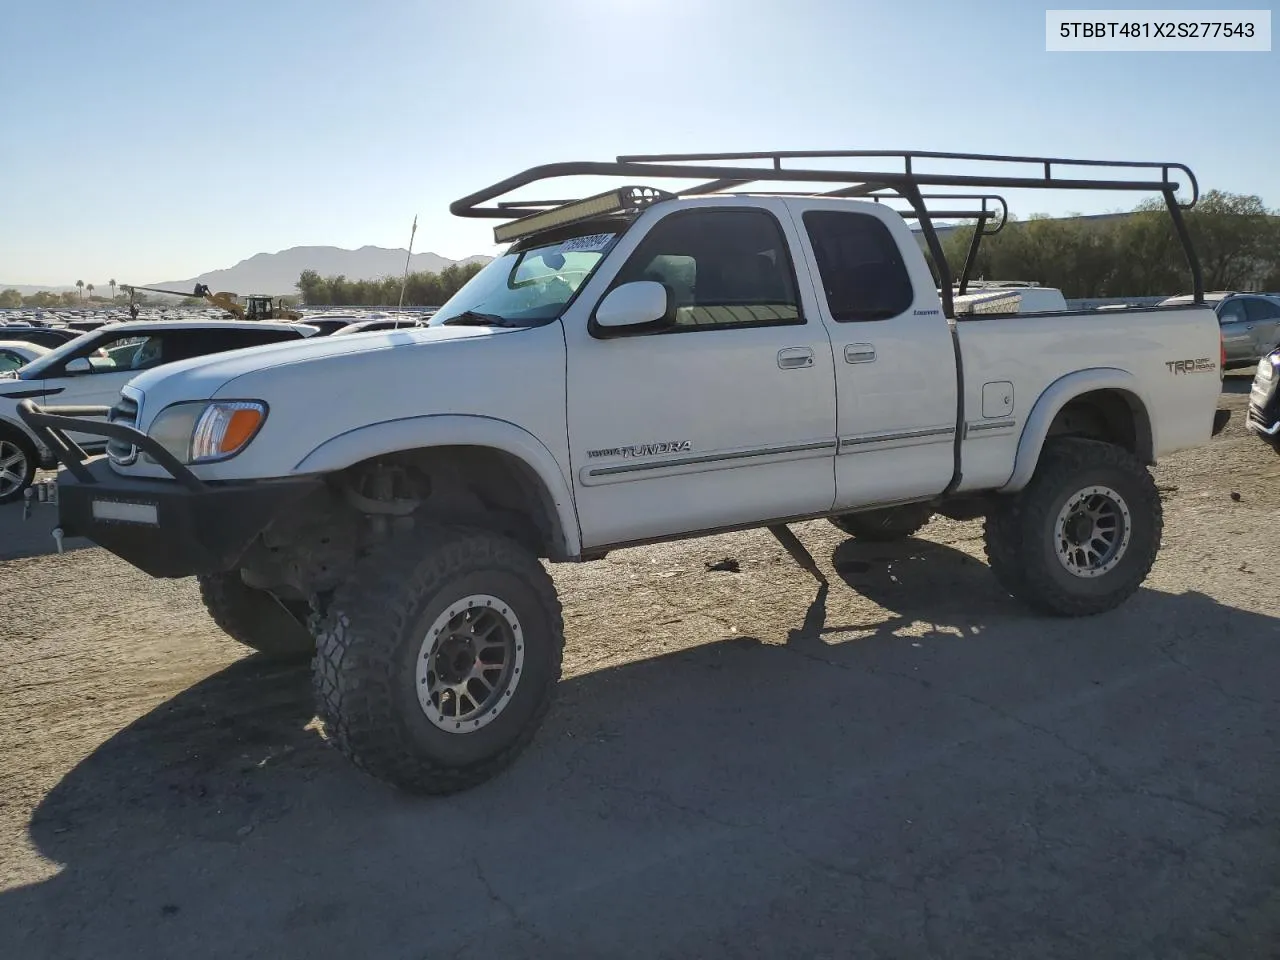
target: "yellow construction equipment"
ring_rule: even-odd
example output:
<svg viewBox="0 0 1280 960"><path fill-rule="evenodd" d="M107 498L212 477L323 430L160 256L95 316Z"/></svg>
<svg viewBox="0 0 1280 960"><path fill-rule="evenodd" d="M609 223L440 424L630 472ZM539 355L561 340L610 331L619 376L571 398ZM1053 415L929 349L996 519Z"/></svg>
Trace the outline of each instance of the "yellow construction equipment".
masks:
<svg viewBox="0 0 1280 960"><path fill-rule="evenodd" d="M197 284L191 294L166 289L137 286L122 285L123 289L130 291L131 303L134 291L146 291L167 294L172 296L201 298L215 306L225 310L237 319L252 320L301 320L301 313L289 310L279 303L276 297L265 295L251 295L244 297L242 304L236 294L228 292L211 292L207 285Z"/></svg>

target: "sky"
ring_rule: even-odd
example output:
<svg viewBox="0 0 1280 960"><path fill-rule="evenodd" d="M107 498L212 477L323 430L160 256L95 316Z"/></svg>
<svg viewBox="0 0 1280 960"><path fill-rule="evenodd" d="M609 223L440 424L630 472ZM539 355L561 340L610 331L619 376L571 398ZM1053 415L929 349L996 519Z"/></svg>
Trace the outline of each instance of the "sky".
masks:
<svg viewBox="0 0 1280 960"><path fill-rule="evenodd" d="M0 2L6 40L0 67L0 282L21 284L146 283L198 274L295 245L404 247L418 215L414 250L456 258L494 252L491 221L455 218L447 211L451 201L534 165L565 160L606 160L625 153L885 148L1182 162L1194 169L1202 187L1259 195L1270 207L1280 206L1280 53L1046 53L1045 5L1019 0L553 0L488 0L482 4L425 0L169 0ZM1139 194L1009 193L1015 214L1097 212L1133 207ZM553 182L554 195L586 195Z"/></svg>

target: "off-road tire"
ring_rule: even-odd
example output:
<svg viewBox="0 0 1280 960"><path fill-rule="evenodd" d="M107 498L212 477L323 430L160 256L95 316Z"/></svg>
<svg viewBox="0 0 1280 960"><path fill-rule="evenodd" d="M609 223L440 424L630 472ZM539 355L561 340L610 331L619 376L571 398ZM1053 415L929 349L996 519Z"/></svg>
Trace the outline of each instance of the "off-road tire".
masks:
<svg viewBox="0 0 1280 960"><path fill-rule="evenodd" d="M315 650L314 635L269 594L245 584L236 570L224 573L197 577L201 598L210 616L221 629L234 639L272 660L307 660Z"/></svg>
<svg viewBox="0 0 1280 960"><path fill-rule="evenodd" d="M4 444L5 451L13 447L25 457L25 466L21 467L22 481L15 489L0 495L0 504L21 500L34 479L38 464L39 456L34 446L26 436L15 429L3 428L0 431L0 443Z"/></svg>
<svg viewBox="0 0 1280 960"><path fill-rule="evenodd" d="M318 710L330 742L359 768L378 779L414 794L451 794L476 786L504 770L528 747L548 712L561 671L564 631L562 609L551 578L537 557L506 536L476 528L438 525L391 542L360 562L349 581L338 588L318 629L313 675ZM521 624L524 664L506 707L482 729L457 734L434 725L419 704L416 673L428 627L454 604L474 594L492 595L508 605Z"/></svg>
<svg viewBox="0 0 1280 960"><path fill-rule="evenodd" d="M845 533L858 539L870 542L892 542L912 537L928 524L934 513L932 505L920 505L913 504L845 514L830 518L830 522Z"/></svg>
<svg viewBox="0 0 1280 960"><path fill-rule="evenodd" d="M1136 457L1114 444L1079 438L1064 438L1047 441L1032 479L1025 488L986 516L984 535L987 560L999 583L1007 592L1036 611L1060 617L1091 616L1118 607L1138 590L1149 574L1159 549L1163 527L1163 512L1159 492L1149 471ZM1054 528L1059 513L1070 498L1091 486L1106 486L1120 495L1128 509L1129 539L1126 551L1113 568L1091 579L1074 576L1058 559Z"/></svg>

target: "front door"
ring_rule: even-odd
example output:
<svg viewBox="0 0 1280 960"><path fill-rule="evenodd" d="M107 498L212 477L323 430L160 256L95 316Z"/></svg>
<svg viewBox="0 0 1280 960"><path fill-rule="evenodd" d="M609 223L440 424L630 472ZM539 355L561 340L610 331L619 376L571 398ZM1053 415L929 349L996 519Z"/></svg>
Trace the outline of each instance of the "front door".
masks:
<svg viewBox="0 0 1280 960"><path fill-rule="evenodd" d="M781 201L746 208L731 201L664 211L657 207L620 240L615 252L620 268L611 276L595 276L564 320L568 351L568 432L576 502L585 547L598 547L825 512L834 499L835 405L831 345L808 291L797 280L787 240L795 235ZM589 330L590 313L608 289L634 280L656 280L667 286L677 306L674 329L604 339Z"/></svg>
<svg viewBox="0 0 1280 960"><path fill-rule="evenodd" d="M837 509L910 500L940 493L952 478L957 407L957 381L951 332L941 310L933 279L923 256L906 259L901 251L915 248L917 240L899 215L874 203L843 200L797 200L792 203L795 223L815 269L812 274L823 321L827 324L834 347L839 447L835 465Z"/></svg>
<svg viewBox="0 0 1280 960"><path fill-rule="evenodd" d="M170 337L166 334L143 335L136 331L116 337L99 339L67 359L61 367L46 372L46 390L57 391L56 398L50 393L49 403L61 406L114 406L119 400L122 387L141 371L167 361L163 350ZM71 439L93 446L102 446L105 442L103 437L70 432Z"/></svg>
<svg viewBox="0 0 1280 960"><path fill-rule="evenodd" d="M1228 365L1238 365L1249 362L1253 355L1253 336L1246 313L1245 298L1234 297L1223 302L1218 312L1218 316L1226 358Z"/></svg>
<svg viewBox="0 0 1280 960"><path fill-rule="evenodd" d="M1280 301L1259 297L1249 297L1245 305L1247 324L1252 338L1251 345L1252 358L1260 358L1265 356L1280 345Z"/></svg>

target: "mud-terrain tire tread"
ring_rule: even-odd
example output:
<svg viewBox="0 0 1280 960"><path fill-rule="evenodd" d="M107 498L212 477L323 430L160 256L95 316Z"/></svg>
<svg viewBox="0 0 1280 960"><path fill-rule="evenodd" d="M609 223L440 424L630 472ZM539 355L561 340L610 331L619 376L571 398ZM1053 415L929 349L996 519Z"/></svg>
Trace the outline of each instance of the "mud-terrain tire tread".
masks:
<svg viewBox="0 0 1280 960"><path fill-rule="evenodd" d="M490 779L510 765L529 746L551 707L562 667L564 632L562 607L551 578L537 558L508 537L480 528L440 525L392 541L362 561L349 581L338 588L318 629L313 674L316 707L329 742L361 771L411 793L442 795L463 791ZM515 737L498 752L459 767L434 761L418 748L394 707L398 643L424 598L433 597L450 581L468 573L498 570L520 577L533 593L550 627L550 649L543 652L550 660L542 689L536 693L536 708ZM358 640L352 623L364 626Z"/></svg>
<svg viewBox="0 0 1280 960"><path fill-rule="evenodd" d="M831 523L843 532L860 540L885 543L911 538L929 523L933 515L932 507L911 505L844 514L829 518Z"/></svg>
<svg viewBox="0 0 1280 960"><path fill-rule="evenodd" d="M1037 612L1063 617L1092 616L1118 607L1136 592L1148 576L1159 551L1163 529L1163 505L1153 476L1134 455L1112 443L1073 437L1047 441L1033 477L1022 491L1008 498L1008 503L986 515L983 541L988 562L1002 589ZM1054 521L1049 513L1065 488L1077 483L1072 477L1091 469L1111 469L1123 473L1132 483L1137 495L1124 494L1132 517L1146 517L1151 529L1144 533L1136 523L1125 558L1104 578L1118 586L1104 594L1085 595L1072 592L1056 581L1042 551L1046 526Z"/></svg>
<svg viewBox="0 0 1280 960"><path fill-rule="evenodd" d="M234 639L272 660L306 660L314 653L315 641L312 632L296 620L269 595L244 583L236 571L198 577L199 591L206 610L217 626Z"/></svg>

